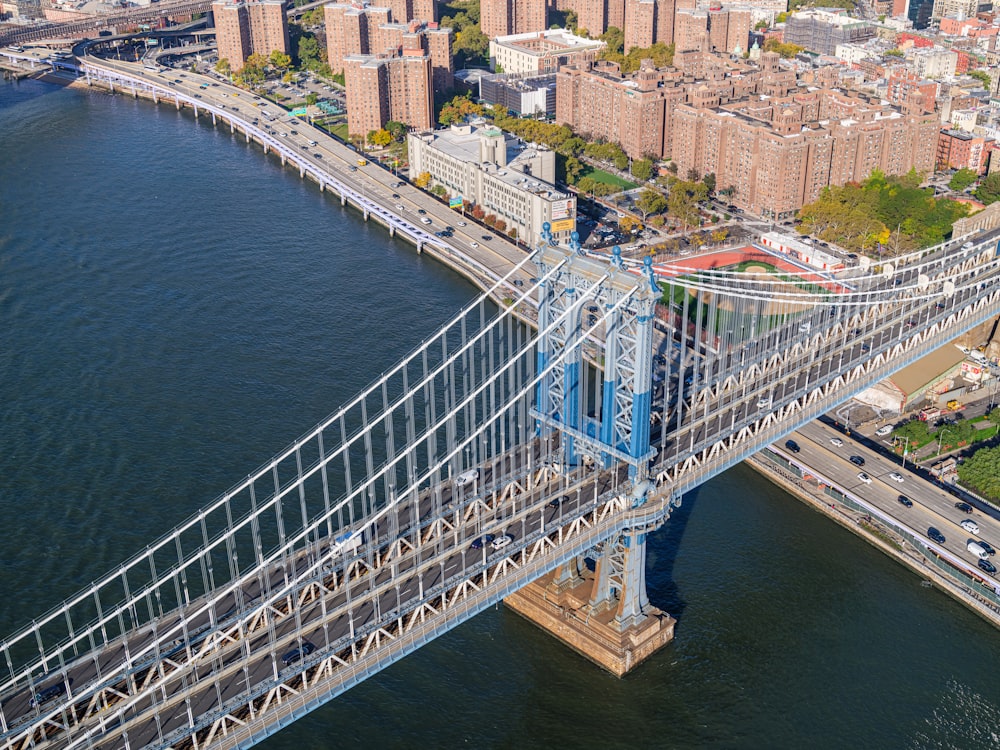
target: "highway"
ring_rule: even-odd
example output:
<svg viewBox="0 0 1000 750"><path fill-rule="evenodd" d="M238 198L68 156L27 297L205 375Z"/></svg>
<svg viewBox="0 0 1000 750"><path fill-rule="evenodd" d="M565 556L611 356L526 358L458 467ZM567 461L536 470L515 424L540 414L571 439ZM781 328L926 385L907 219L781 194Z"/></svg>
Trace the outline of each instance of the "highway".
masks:
<svg viewBox="0 0 1000 750"><path fill-rule="evenodd" d="M957 498L902 466L901 460L893 461L860 445L834 428L817 421L806 425L791 436L802 449L801 460L820 473L838 482L841 487L862 498L913 531L916 535L927 539L927 528L935 526L945 537L945 543L936 545L928 539L928 546L940 546L966 562L980 575L987 575L977 568L977 559L966 547L969 540L983 539L996 548L1000 542L1000 520L995 513L976 508L971 515L956 508ZM979 535L972 534L961 527L961 521L971 519L980 527ZM860 468L850 461L850 456L859 456L866 462ZM907 507L898 500L901 494L913 502L912 507ZM857 477L863 471L873 481L868 485ZM902 482L892 479L892 473L902 475ZM834 445L834 440L840 440L842 445Z"/></svg>

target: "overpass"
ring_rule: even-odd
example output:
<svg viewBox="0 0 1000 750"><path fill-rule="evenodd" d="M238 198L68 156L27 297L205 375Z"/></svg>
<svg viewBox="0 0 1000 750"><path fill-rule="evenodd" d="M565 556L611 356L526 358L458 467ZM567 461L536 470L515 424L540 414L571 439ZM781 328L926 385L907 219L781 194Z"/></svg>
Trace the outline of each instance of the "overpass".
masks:
<svg viewBox="0 0 1000 750"><path fill-rule="evenodd" d="M181 525L73 597L6 638L0 646L0 747L239 747L252 745L502 599L517 601L541 576L556 572L545 590L554 596L581 578L580 557L594 558L598 568L585 608L601 626L590 634L610 652L624 644L663 645L673 624L648 601L645 590L645 536L667 521L684 493L947 341L996 316L1000 306L998 232L905 255L876 267L854 269L831 284L718 269L695 272L678 266L627 268L618 255L601 262L544 242L431 337L344 406ZM667 308L668 337L654 350L653 313L658 301ZM511 280L527 271L537 280L519 288ZM367 200L341 181L351 200ZM583 349L601 352L589 365ZM521 320L536 317L537 331Z"/></svg>

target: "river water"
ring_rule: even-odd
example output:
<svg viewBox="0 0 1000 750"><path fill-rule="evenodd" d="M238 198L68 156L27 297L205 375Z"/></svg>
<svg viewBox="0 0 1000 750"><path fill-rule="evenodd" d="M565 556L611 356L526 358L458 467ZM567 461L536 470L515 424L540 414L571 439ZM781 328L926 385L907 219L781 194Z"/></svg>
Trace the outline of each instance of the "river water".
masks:
<svg viewBox="0 0 1000 750"><path fill-rule="evenodd" d="M206 503L344 402L477 294L471 285L318 191L256 147L168 106L28 81L0 84L0 610L0 632L8 634L91 581ZM991 748L1000 744L1000 632L741 465L704 485L649 542L648 581L651 600L679 618L674 642L622 681L607 675L503 607L489 610L264 743L273 750L345 747L618 748Z"/></svg>

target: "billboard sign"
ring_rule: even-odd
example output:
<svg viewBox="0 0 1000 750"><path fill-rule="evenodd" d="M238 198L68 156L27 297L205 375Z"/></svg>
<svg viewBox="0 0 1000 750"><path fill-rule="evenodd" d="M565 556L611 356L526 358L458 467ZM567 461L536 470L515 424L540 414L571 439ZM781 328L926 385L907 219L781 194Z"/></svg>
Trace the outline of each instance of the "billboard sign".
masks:
<svg viewBox="0 0 1000 750"><path fill-rule="evenodd" d="M571 214L570 208L572 202L569 198L564 200L556 201L552 203L551 217L551 221L555 222L560 220L569 218Z"/></svg>
<svg viewBox="0 0 1000 750"><path fill-rule="evenodd" d="M558 221L551 222L551 231L553 232L572 231L575 227L575 220L571 218L567 219L563 219Z"/></svg>
<svg viewBox="0 0 1000 750"><path fill-rule="evenodd" d="M449 198L449 207L453 209L457 208L461 208L463 205L463 199L461 195Z"/></svg>

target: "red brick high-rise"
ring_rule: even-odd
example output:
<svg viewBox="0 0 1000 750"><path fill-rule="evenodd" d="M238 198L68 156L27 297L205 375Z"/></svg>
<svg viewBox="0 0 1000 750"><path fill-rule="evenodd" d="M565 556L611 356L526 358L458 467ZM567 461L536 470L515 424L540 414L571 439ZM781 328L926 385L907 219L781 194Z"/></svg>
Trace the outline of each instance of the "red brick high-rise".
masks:
<svg viewBox="0 0 1000 750"><path fill-rule="evenodd" d="M381 129L389 120L400 122L417 129L430 129L434 122L431 62L430 56L421 49L404 49L401 54L392 56L352 55L345 59L345 82L348 117L348 131L351 135L364 137L371 131Z"/></svg>
<svg viewBox="0 0 1000 750"><path fill-rule="evenodd" d="M248 57L252 54L270 55L273 50L288 54L289 46L287 21L282 0L225 0L213 4L212 8L215 21L219 60L226 59L232 70L237 71L244 67Z"/></svg>
<svg viewBox="0 0 1000 750"><path fill-rule="evenodd" d="M530 32L544 31L547 27L547 0L480 0L480 26L483 33L490 38Z"/></svg>

